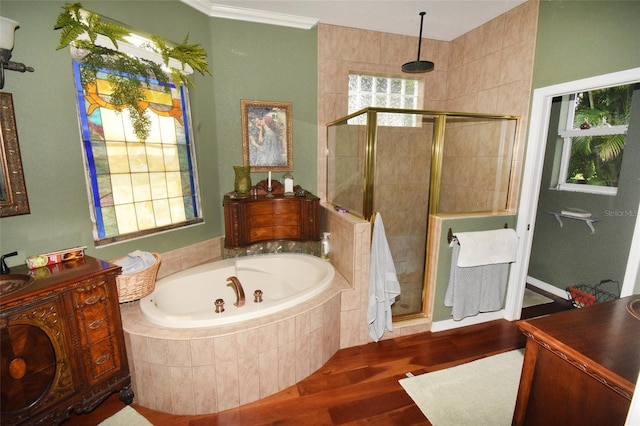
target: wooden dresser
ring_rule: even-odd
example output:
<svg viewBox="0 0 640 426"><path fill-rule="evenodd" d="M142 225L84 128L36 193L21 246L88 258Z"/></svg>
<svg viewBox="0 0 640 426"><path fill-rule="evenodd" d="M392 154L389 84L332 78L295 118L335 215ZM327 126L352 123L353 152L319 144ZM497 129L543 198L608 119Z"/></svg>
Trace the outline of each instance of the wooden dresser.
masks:
<svg viewBox="0 0 640 426"><path fill-rule="evenodd" d="M120 391L120 399L129 405L133 400L115 279L121 268L91 257L78 259L30 271L26 266L11 267L11 274L32 274L36 279L32 282L16 289L6 289L0 300L1 369L1 425L28 424L58 424L68 418L71 410L79 413L91 411L112 393Z"/></svg>
<svg viewBox="0 0 640 426"><path fill-rule="evenodd" d="M640 321L627 312L627 304L638 295L609 302L519 322L519 326L528 338L513 422L514 425L624 425L640 369Z"/></svg>
<svg viewBox="0 0 640 426"><path fill-rule="evenodd" d="M225 221L225 248L237 248L264 241L275 240L317 241L320 239L319 198L312 194L306 192L304 196L285 196L281 194L275 194L271 199L262 194L245 198L235 198L232 193L225 195L223 202Z"/></svg>

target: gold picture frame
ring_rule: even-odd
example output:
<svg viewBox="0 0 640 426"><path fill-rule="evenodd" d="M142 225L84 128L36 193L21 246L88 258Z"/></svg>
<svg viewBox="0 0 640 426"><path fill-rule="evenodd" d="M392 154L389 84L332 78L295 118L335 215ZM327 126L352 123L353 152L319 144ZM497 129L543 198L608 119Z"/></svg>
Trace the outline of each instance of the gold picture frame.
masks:
<svg viewBox="0 0 640 426"><path fill-rule="evenodd" d="M0 93L0 136L1 140L0 147L1 172L0 181L0 217L4 217L29 214L30 211L24 178L16 125L12 94L10 93Z"/></svg>
<svg viewBox="0 0 640 426"><path fill-rule="evenodd" d="M241 100L243 147L243 156L244 166L249 166L251 172L272 171L293 171L292 140L292 102L278 102Z"/></svg>

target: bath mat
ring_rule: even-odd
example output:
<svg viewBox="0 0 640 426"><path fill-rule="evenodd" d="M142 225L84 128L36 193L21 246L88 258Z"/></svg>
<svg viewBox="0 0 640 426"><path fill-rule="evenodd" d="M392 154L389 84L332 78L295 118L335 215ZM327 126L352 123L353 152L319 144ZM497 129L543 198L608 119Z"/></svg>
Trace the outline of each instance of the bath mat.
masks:
<svg viewBox="0 0 640 426"><path fill-rule="evenodd" d="M553 303L553 300L543 295L531 290L527 288L525 291L523 303L523 308L525 308L544 304Z"/></svg>
<svg viewBox="0 0 640 426"><path fill-rule="evenodd" d="M144 417L138 413L135 409L129 406L125 406L125 407L112 416L108 418L99 424L99 426L152 426L154 425Z"/></svg>
<svg viewBox="0 0 640 426"><path fill-rule="evenodd" d="M435 426L446 426L483 425L492 426L511 425L524 356L524 350L514 350L508 352L484 358L454 367L399 380L402 386L431 423Z"/></svg>

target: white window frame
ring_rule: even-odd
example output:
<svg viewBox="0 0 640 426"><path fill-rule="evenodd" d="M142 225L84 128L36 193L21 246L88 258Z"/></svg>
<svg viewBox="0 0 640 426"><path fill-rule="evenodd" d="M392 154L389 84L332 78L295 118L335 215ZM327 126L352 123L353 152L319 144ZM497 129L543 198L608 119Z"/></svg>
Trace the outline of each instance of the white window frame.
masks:
<svg viewBox="0 0 640 426"><path fill-rule="evenodd" d="M559 135L563 140L557 179L554 189L565 191L587 193L614 196L617 194L617 187L579 184L571 183L567 182L569 163L570 163L572 147L572 138L583 136L597 136L617 134L626 134L628 129L628 125L623 125L603 127L593 126L588 129L576 129L573 127L576 103L576 99L575 94L567 96L570 98L563 102L561 116L566 116L565 130L559 130ZM600 88L588 89L591 90L597 90Z"/></svg>

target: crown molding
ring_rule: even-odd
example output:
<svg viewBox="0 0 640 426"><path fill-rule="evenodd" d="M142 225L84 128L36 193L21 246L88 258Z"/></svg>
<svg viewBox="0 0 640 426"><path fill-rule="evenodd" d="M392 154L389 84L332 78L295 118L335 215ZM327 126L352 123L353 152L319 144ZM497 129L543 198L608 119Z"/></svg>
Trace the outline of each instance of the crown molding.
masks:
<svg viewBox="0 0 640 426"><path fill-rule="evenodd" d="M318 19L256 10L217 4L209 0L180 0L184 3L203 13L208 16L229 19L282 26L308 30L314 27L318 23Z"/></svg>

